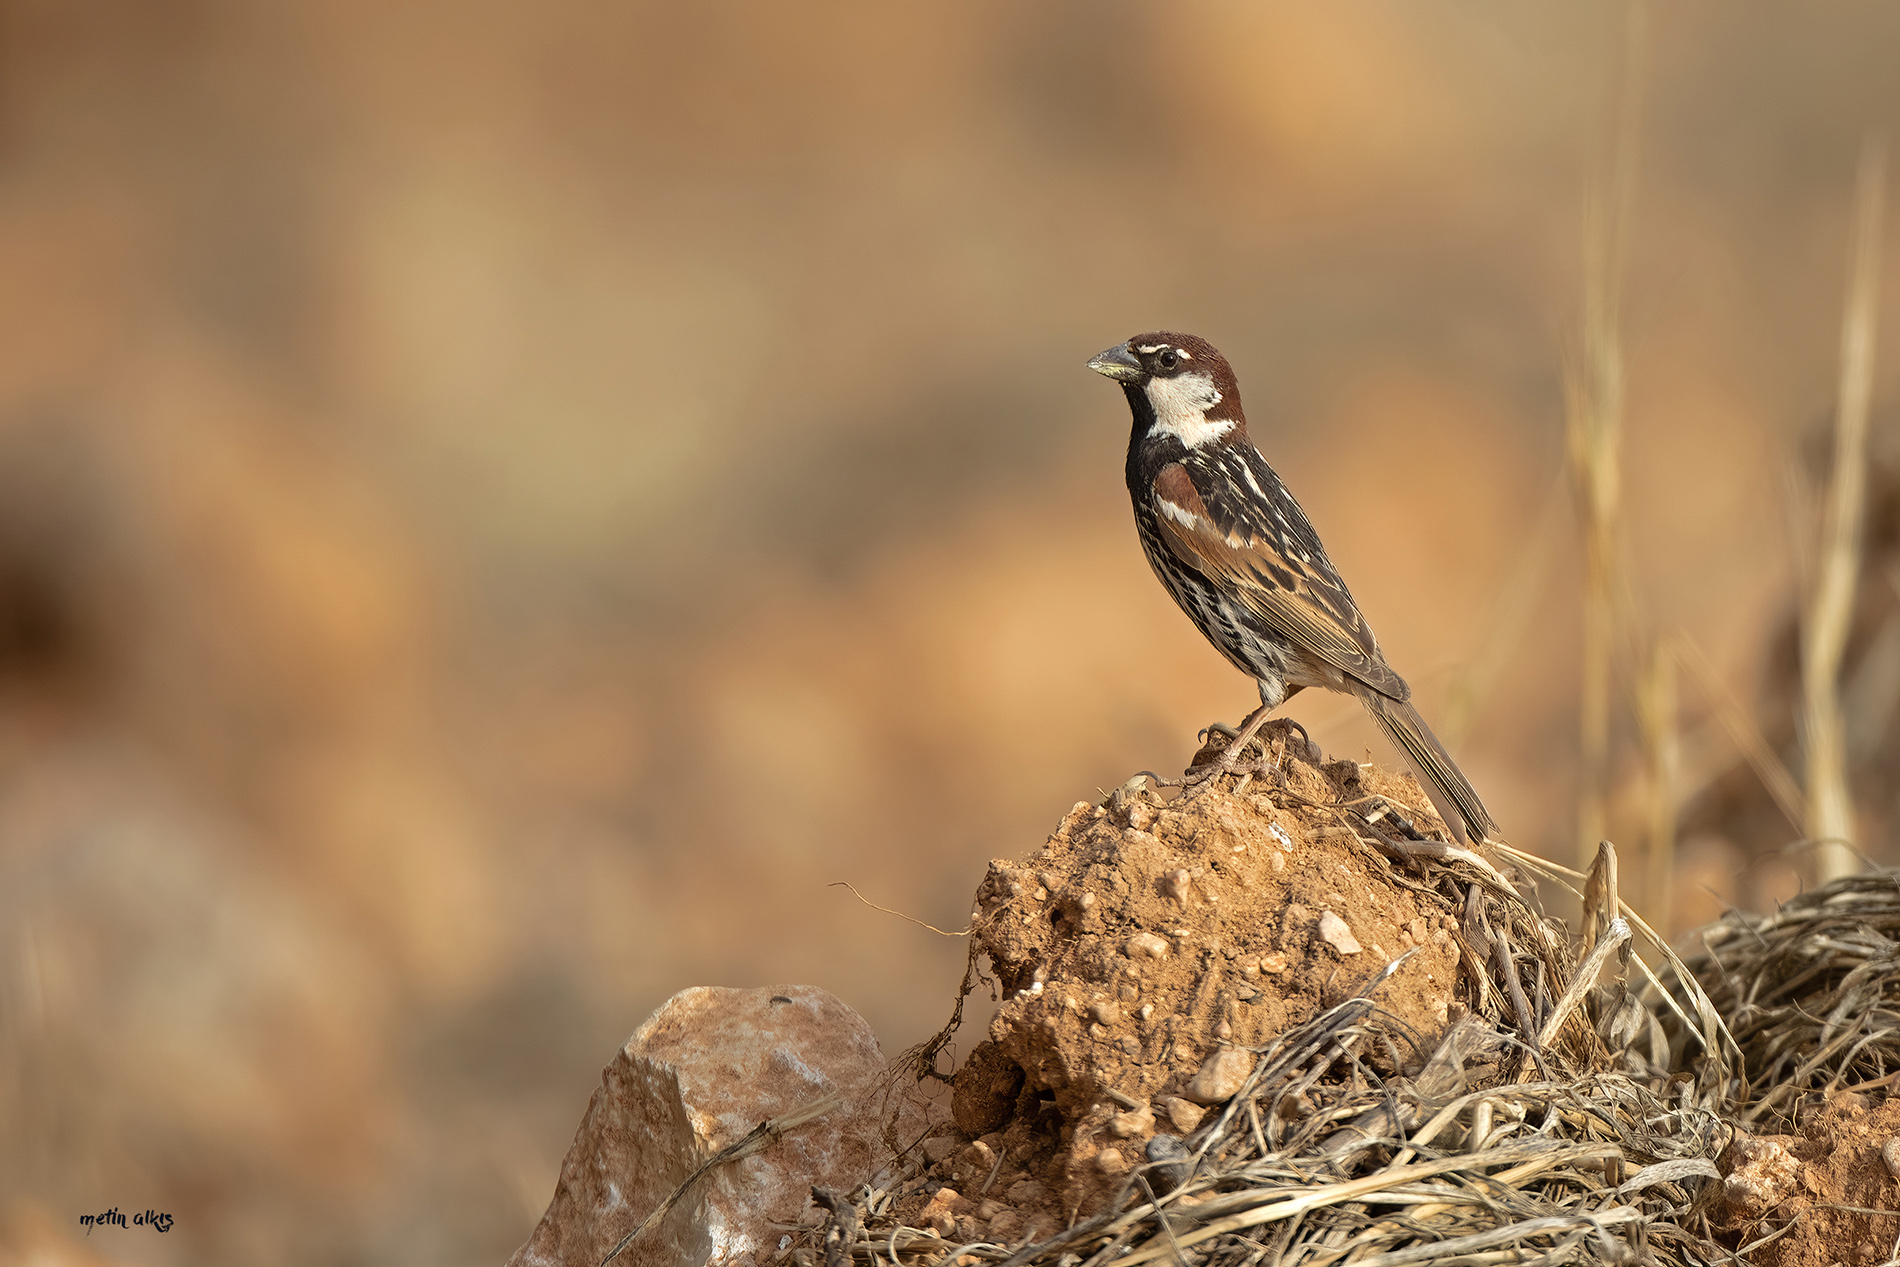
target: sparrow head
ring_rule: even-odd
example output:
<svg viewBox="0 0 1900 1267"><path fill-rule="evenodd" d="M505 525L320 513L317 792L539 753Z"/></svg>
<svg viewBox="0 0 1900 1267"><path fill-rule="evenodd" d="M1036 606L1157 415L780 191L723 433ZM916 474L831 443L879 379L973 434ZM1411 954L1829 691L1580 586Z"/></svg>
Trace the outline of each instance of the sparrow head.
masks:
<svg viewBox="0 0 1900 1267"><path fill-rule="evenodd" d="M1145 413L1152 416L1146 435L1157 439L1172 435L1190 450L1216 442L1244 426L1237 381L1225 358L1210 344L1195 336L1162 331L1138 335L1097 355L1088 362L1088 367L1120 382L1139 418Z"/></svg>

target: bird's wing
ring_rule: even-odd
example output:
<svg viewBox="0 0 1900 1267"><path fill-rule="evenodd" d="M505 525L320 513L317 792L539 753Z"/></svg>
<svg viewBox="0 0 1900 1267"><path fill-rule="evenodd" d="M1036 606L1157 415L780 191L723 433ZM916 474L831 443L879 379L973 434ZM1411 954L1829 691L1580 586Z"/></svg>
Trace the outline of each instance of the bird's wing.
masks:
<svg viewBox="0 0 1900 1267"><path fill-rule="evenodd" d="M1311 524L1264 460L1237 445L1164 466L1154 482L1154 507L1164 541L1178 560L1248 606L1261 620L1304 651L1386 696L1403 701L1409 697L1408 686L1385 664L1369 626L1327 556Z"/></svg>

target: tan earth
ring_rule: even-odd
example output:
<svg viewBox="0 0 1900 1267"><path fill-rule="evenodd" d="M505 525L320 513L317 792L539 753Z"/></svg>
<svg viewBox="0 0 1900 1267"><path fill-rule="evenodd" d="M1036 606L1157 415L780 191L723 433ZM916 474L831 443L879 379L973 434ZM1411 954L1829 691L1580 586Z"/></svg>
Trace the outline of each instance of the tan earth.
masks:
<svg viewBox="0 0 1900 1267"><path fill-rule="evenodd" d="M1423 1060L1462 1001L1454 912L1444 900L1359 836L1377 836L1361 822L1355 835L1345 805L1367 812L1385 797L1427 835L1444 834L1413 779L1349 761L1323 763L1296 728L1277 721L1264 732L1271 768L1236 787L1163 803L1152 792L1119 792L1101 806L1077 803L1044 846L1023 861L994 860L977 896L976 947L990 963L1003 1006L954 1079L954 1125L927 1142L925 1182L898 1204L901 1217L955 1240L1015 1242L1056 1231L1112 1197L1157 1134L1183 1136L1237 1091L1263 1049L1287 1029L1371 987L1380 971L1406 951L1418 951L1370 994L1382 1010L1393 1064L1408 1070Z"/></svg>
<svg viewBox="0 0 1900 1267"><path fill-rule="evenodd" d="M1746 1255L1754 1267L1854 1267L1891 1261L1900 1242L1900 1101L1843 1092L1804 1113L1799 1136L1738 1136L1722 1157L1728 1242L1740 1249L1786 1228L1786 1232Z"/></svg>

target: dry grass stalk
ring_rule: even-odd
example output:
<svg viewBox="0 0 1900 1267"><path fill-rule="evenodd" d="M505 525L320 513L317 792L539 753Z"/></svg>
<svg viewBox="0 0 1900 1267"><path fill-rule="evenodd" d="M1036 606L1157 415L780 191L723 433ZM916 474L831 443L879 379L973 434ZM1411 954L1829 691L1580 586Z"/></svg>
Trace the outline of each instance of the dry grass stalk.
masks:
<svg viewBox="0 0 1900 1267"><path fill-rule="evenodd" d="M1643 890L1646 906L1665 933L1670 931L1680 760L1680 745L1677 725L1676 640L1665 637L1653 647L1647 672L1638 693L1638 714L1644 741L1649 800L1646 867Z"/></svg>
<svg viewBox="0 0 1900 1267"><path fill-rule="evenodd" d="M1593 193L1586 218L1582 367L1569 384L1567 429L1568 455L1582 520L1585 554L1580 732L1583 783L1578 814L1578 859L1586 866L1605 830L1609 751L1611 682L1617 596L1619 589L1620 446L1625 384L1620 328L1621 298L1637 171L1645 12L1639 0L1627 5L1619 91L1610 130L1608 176Z"/></svg>
<svg viewBox="0 0 1900 1267"><path fill-rule="evenodd" d="M1852 617L1860 569L1860 540L1865 498L1866 439L1873 370L1885 173L1885 143L1870 137L1863 146L1858 181L1856 222L1842 335L1841 370L1832 473L1823 514L1822 540L1816 580L1802 629L1803 740L1808 790L1807 836L1816 843L1809 861L1814 882L1822 883L1857 869L1839 690L1841 662Z"/></svg>
<svg viewBox="0 0 1900 1267"><path fill-rule="evenodd" d="M1800 1096L1817 1091L1891 1089L1900 1079L1900 872L1886 870L1848 875L1793 899L1774 915L1761 918L1734 913L1701 934L1704 948L1688 961L1723 1015L1729 1016L1750 1089L1739 1096L1738 1119L1745 1123L1790 1116Z"/></svg>
<svg viewBox="0 0 1900 1267"><path fill-rule="evenodd" d="M1484 625L1484 641L1477 655L1458 673L1448 694L1439 735L1449 750L1457 754L1495 690L1504 670L1521 642L1542 597L1563 524L1563 506L1559 496L1564 476L1561 472L1543 503L1534 532L1523 547Z"/></svg>
<svg viewBox="0 0 1900 1267"><path fill-rule="evenodd" d="M1291 1031L1265 1053L1239 1096L1187 1139L1187 1157L1139 1167L1107 1212L1033 1245L956 1244L892 1222L887 1194L866 1190L858 1206L862 1230L846 1249L862 1263L1002 1262L1012 1267L1089 1267L1156 1262L1219 1265L1273 1262L1401 1264L1540 1260L1627 1263L1642 1250L1664 1265L1722 1262L1723 1251L1693 1225L1698 1186L1717 1175L1714 1158L1725 1137L1714 1114L1660 1091L1664 1082L1576 1064L1553 1047L1554 1077L1501 1082L1519 1040L1473 1015L1451 1029L1424 1070L1414 1079L1390 1080L1361 1056L1376 1050L1377 1018L1371 1001L1361 996ZM1285 1110L1296 1099L1317 1109L1302 1118Z"/></svg>
<svg viewBox="0 0 1900 1267"><path fill-rule="evenodd" d="M1724 681L1705 651L1687 634L1679 634L1677 640L1678 662L1688 669L1716 714L1717 719L1749 764L1791 825L1799 832L1806 829L1807 803L1799 785L1770 745L1748 712Z"/></svg>
<svg viewBox="0 0 1900 1267"><path fill-rule="evenodd" d="M1102 1213L1032 1244L955 1243L896 1219L896 1188L859 1190L854 1218L833 1218L829 1246L810 1228L789 1256L814 1267L828 1248L869 1265L1001 1263L1009 1267L1103 1267L1159 1263L1222 1267L1267 1263L1380 1265L1515 1262L1710 1264L1729 1260L1703 1221L1705 1183L1716 1178L1732 1046L1707 995L1685 975L1665 1000L1708 1045L1696 1084L1672 1080L1667 1036L1621 980L1640 961L1627 953L1641 920L1611 915L1587 960L1517 894L1470 864L1426 861L1414 881L1431 890L1459 894L1474 1003L1412 1077L1394 1078L1393 1034L1375 1004L1384 974L1364 984L1357 996L1288 1031L1263 1051L1239 1093L1182 1140L1136 1169ZM1615 895L1612 849L1606 849L1594 890L1606 912L1628 909Z"/></svg>

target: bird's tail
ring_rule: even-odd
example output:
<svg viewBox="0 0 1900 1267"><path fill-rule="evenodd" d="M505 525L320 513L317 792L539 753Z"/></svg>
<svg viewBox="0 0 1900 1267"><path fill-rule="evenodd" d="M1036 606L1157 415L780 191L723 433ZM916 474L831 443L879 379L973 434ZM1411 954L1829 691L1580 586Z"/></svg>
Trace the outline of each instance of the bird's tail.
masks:
<svg viewBox="0 0 1900 1267"><path fill-rule="evenodd" d="M1482 843L1485 837L1497 833L1497 826L1485 809L1477 793L1412 705L1368 689L1358 695L1375 721L1411 763L1448 830L1455 835L1461 830L1473 843Z"/></svg>

